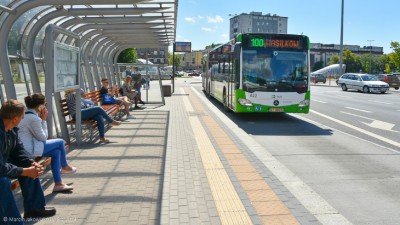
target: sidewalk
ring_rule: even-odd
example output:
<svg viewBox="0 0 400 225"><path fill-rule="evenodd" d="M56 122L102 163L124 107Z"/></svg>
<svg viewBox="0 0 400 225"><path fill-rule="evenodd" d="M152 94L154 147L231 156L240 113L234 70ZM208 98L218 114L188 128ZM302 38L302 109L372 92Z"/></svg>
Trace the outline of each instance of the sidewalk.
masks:
<svg viewBox="0 0 400 225"><path fill-rule="evenodd" d="M211 103L204 102L198 92L190 87L190 83L202 81L195 78L190 79L176 79L175 84L175 93L170 97L165 97L166 105L161 107L146 104L146 109L133 112L137 119L130 119L118 127L114 127L107 131L106 136L112 142L108 144L88 144L75 149L68 154L69 163L79 168L75 175L63 175L63 181L76 187L72 194L51 193L53 184L50 170L42 178L48 206L57 207L57 214L54 218L43 219L33 224L99 224L214 224L320 224L315 216L311 215L304 207L260 161L232 128L227 125L209 109ZM22 202L19 191L15 191L18 202Z"/></svg>

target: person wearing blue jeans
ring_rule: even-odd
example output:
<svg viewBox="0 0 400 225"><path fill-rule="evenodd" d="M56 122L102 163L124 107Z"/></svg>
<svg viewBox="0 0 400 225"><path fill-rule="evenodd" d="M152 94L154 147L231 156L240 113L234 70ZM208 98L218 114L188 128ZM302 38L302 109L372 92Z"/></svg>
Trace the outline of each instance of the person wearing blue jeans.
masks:
<svg viewBox="0 0 400 225"><path fill-rule="evenodd" d="M98 129L101 143L108 143L109 141L110 140L106 139L105 140L104 118L108 122L113 126L119 126L120 124L121 123L114 120L100 107L86 104L82 100L81 107L81 119L84 120L96 120ZM75 103L76 101L76 91L74 90L68 90L70 91L65 91L65 96L69 112L74 119L75 119L76 111L77 108Z"/></svg>
<svg viewBox="0 0 400 225"><path fill-rule="evenodd" d="M24 218L48 217L56 215L56 209L51 207L46 207L44 195L40 181L38 177L43 174L43 167L37 163L33 161L29 154L25 149L19 138L17 126L24 116L25 106L16 100L9 100L2 104L0 111L0 216L1 224L23 224L23 222L12 192L10 178L18 178L24 202Z"/></svg>
<svg viewBox="0 0 400 225"><path fill-rule="evenodd" d="M28 108L25 113L25 116L18 126L19 129L18 133L25 149L34 157L39 156L51 157L51 168L54 180L54 185L53 192L64 192L73 190L73 187L62 182L61 174L71 174L76 172L76 168L68 165L66 158L66 148L64 140L60 139L48 139L48 132L46 120L48 113L45 104L46 100L44 95L40 93L36 93L32 95L25 97L25 104Z"/></svg>
<svg viewBox="0 0 400 225"><path fill-rule="evenodd" d="M113 120L101 107L97 106L92 106L94 107L86 108L82 109L81 114L82 120L95 120L97 123L100 139L101 140L108 140L106 139L105 138L105 128L104 119L109 123L112 125L119 125L119 122ZM107 141L101 141L104 142L109 142Z"/></svg>

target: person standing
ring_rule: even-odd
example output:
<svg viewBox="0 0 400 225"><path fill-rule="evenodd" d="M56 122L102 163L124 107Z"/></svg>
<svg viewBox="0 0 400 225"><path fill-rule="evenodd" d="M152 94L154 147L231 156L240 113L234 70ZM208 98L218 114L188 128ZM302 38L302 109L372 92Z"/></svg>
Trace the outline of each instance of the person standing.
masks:
<svg viewBox="0 0 400 225"><path fill-rule="evenodd" d="M44 195L40 181L38 177L43 174L43 167L34 161L26 151L18 136L18 130L17 126L24 117L25 110L25 106L16 100L7 100L2 106L0 110L0 197L0 219L7 224L11 224L10 220L14 218L13 224L24 224L12 193L10 178L18 178L24 201L24 218L50 217L56 215L56 209L52 207L46 207ZM5 217L7 221L3 221Z"/></svg>

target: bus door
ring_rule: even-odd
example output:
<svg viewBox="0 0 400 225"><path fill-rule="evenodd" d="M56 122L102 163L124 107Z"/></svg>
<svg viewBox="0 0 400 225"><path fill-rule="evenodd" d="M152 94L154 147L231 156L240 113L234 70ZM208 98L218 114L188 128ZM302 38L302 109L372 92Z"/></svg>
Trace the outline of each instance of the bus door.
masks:
<svg viewBox="0 0 400 225"><path fill-rule="evenodd" d="M228 104L229 108L233 108L233 102L235 98L234 93L235 95L234 89L235 91L234 84L235 86L234 80L233 63L233 58L229 53L227 65L228 81L228 100Z"/></svg>

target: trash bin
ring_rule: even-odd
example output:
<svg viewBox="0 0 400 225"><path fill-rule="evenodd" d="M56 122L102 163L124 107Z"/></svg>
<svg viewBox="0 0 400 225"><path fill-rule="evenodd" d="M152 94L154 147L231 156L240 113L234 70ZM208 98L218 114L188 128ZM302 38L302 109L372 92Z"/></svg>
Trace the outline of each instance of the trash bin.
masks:
<svg viewBox="0 0 400 225"><path fill-rule="evenodd" d="M167 97L171 96L172 92L171 91L171 85L162 85L162 89L164 94L164 97Z"/></svg>

